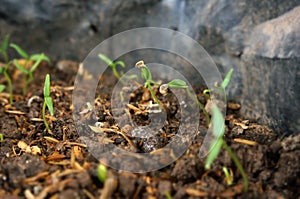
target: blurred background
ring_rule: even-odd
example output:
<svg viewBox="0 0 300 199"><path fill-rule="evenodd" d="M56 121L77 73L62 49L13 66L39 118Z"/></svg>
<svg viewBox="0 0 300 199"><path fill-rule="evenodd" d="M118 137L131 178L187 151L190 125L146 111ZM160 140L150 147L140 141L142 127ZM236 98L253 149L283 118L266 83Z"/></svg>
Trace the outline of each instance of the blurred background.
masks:
<svg viewBox="0 0 300 199"><path fill-rule="evenodd" d="M256 120L271 127L280 135L300 133L300 0L234 0L230 1L222 0L21 0L0 0L0 37L2 42L6 34L10 34L12 42L19 44L22 48L31 53L43 52L51 57L54 63L58 61L67 59L81 62L94 47L107 38L120 32L134 28L151 26L168 28L182 32L196 40L205 48L215 61L223 75L231 68L234 68L233 78L228 90L230 100L241 104L240 112L245 118Z"/></svg>

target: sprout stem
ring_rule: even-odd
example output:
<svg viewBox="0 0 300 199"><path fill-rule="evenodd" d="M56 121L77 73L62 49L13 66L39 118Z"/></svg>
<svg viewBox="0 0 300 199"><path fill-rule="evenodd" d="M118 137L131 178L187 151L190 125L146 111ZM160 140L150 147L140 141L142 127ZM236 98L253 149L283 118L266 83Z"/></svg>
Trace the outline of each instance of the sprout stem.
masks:
<svg viewBox="0 0 300 199"><path fill-rule="evenodd" d="M51 131L46 119L46 101L44 100L42 111L42 115L44 123L45 126L49 134L53 134L52 131Z"/></svg>
<svg viewBox="0 0 300 199"><path fill-rule="evenodd" d="M204 113L206 117L207 126L209 127L210 121L210 117L204 106L191 92L189 88L186 88L187 93L192 100L197 103L200 108Z"/></svg>
<svg viewBox="0 0 300 199"><path fill-rule="evenodd" d="M229 155L232 159L236 165L242 176L244 183L244 191L247 191L248 189L248 183L249 185L248 179L244 170L240 162L237 157L230 148L225 142L224 139L222 145L224 149L228 152Z"/></svg>

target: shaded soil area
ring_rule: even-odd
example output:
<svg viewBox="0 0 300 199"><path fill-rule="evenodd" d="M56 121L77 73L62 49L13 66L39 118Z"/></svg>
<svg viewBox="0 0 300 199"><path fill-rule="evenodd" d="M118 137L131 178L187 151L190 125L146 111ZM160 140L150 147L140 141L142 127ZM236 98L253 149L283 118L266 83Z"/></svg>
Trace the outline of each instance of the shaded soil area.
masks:
<svg viewBox="0 0 300 199"><path fill-rule="evenodd" d="M0 126L4 139L0 144L0 198L91 198L146 198L150 199L159 198L275 198L298 198L300 194L300 135L280 137L276 135L267 127L245 118L238 113L239 105L235 103L229 103L226 119L226 127L225 140L239 158L246 172L250 182L248 191L244 193L242 177L227 153L224 150L213 164L211 170L204 170L204 164L205 160L197 157L204 135L200 130L186 152L172 164L162 169L142 174L119 171L108 167L108 176L105 183L101 183L97 176L97 169L99 162L86 148L86 144L80 140L73 119L72 95L74 79L79 64L71 61L61 61L54 66L42 65L35 74L35 80L30 85L26 96L21 95L22 89L21 74L15 71L11 71L14 83L14 103L9 105L7 93L0 93ZM149 138L135 138L130 131L132 127L130 124L121 129L115 125L115 121L110 111L110 101L107 94L100 95L93 104L93 108L88 110L82 110L82 120L96 120L99 128L106 129L102 135L101 141L111 143L125 150L141 153L150 153L167 145L178 128L178 120L181 116L176 111L179 103L171 96L167 99L158 95L159 99L166 105L169 101L168 108L170 115L168 119L168 124L159 135ZM139 125L149 124L149 118L143 106L139 106L142 102L146 104L150 100L149 93L140 87L132 95L127 114ZM53 134L49 134L44 125L41 114L43 102L43 83L46 73L51 74L51 96L54 102L55 113L53 117L46 116ZM228 186L222 167L227 167L232 174L234 180L232 185ZM107 73L103 78L108 83L101 87L104 90L115 84ZM99 141L99 134L91 129L85 129L92 132L88 135ZM202 88L198 88L200 101L206 102L201 93ZM200 124L205 127L206 121L202 117ZM5 84L5 79L1 77L0 82Z"/></svg>

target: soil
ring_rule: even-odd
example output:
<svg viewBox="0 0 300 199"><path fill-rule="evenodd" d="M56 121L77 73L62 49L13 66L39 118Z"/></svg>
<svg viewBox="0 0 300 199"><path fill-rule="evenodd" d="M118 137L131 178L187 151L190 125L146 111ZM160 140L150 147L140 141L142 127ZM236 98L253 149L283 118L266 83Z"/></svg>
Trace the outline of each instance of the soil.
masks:
<svg viewBox="0 0 300 199"><path fill-rule="evenodd" d="M240 160L247 174L249 181L249 190L244 192L242 178L234 163L226 152L222 151L209 171L204 169L204 160L197 156L204 136L202 132L198 133L186 152L172 164L159 170L141 174L120 171L108 168L108 176L105 183L101 183L97 177L97 169L99 162L87 149L85 143L80 140L73 119L72 95L74 79L79 64L71 61L60 61L55 67L44 64L35 72L35 79L29 86L27 96L22 96L22 82L18 71L11 71L14 84L14 103L10 106L7 93L0 93L0 126L4 139L0 144L0 198L26 198L30 199L57 198L146 198L150 199L159 198L275 198L300 198L300 134L292 136L278 136L268 127L247 119L240 115L238 110L240 105L232 102L228 104L229 110L227 111L225 140ZM87 110L82 114L82 120L97 120L101 128L112 129L112 132L103 135L103 140L111 143L125 150L141 153L150 153L167 145L178 128L178 121L182 115L177 113L178 102L171 95L167 98L158 94L159 99L165 104L169 101L168 110L168 124L159 135L149 138L137 138L131 134L131 123L119 130L110 112L111 105L108 95L102 93L95 101L93 110ZM129 104L139 109L129 108L127 113L137 125L149 124L149 115L139 106L150 101L149 93L140 86L132 96ZM46 116L53 134L49 134L40 118L43 101L43 88L44 78L47 73L51 74L51 93L54 103L55 113L53 117ZM234 180L232 185L228 186L222 169L225 165L232 172ZM115 84L109 73L102 77L106 83L101 86L104 90ZM200 93L203 88L198 88L198 98L205 103L205 98ZM91 129L86 129L91 137L95 136L95 132ZM205 126L205 119L201 118L200 125ZM1 76L0 83L5 83L5 79Z"/></svg>

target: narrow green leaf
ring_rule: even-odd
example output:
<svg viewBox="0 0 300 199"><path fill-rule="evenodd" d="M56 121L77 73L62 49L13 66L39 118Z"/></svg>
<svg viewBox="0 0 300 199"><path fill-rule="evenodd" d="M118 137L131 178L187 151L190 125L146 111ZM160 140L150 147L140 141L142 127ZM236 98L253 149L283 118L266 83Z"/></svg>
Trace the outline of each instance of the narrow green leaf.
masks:
<svg viewBox="0 0 300 199"><path fill-rule="evenodd" d="M1 46L0 51L1 52L5 52L7 49L9 41L9 37L8 33L5 37L5 38Z"/></svg>
<svg viewBox="0 0 300 199"><path fill-rule="evenodd" d="M42 61L45 61L49 63L50 63L50 60L48 56L47 56L43 53L39 54L37 54L31 55L29 59L35 61L40 61L38 60Z"/></svg>
<svg viewBox="0 0 300 199"><path fill-rule="evenodd" d="M222 137L224 135L225 129L225 121L222 114L217 106L218 105L212 104L212 122L213 134L217 137Z"/></svg>
<svg viewBox="0 0 300 199"><path fill-rule="evenodd" d="M117 61L116 60L115 65L119 65L124 68L125 68L125 63L122 61Z"/></svg>
<svg viewBox="0 0 300 199"><path fill-rule="evenodd" d="M149 71L148 67L145 66L141 68L141 74L143 78L147 81L151 81L152 80L152 76L150 70Z"/></svg>
<svg viewBox="0 0 300 199"><path fill-rule="evenodd" d="M4 69L0 66L0 73L3 73Z"/></svg>
<svg viewBox="0 0 300 199"><path fill-rule="evenodd" d="M2 90L4 90L6 86L4 85L0 85L0 93L4 91Z"/></svg>
<svg viewBox="0 0 300 199"><path fill-rule="evenodd" d="M13 62L14 64L17 68L19 70L25 74L28 75L29 73L29 71L24 67L19 64L17 59L14 59Z"/></svg>
<svg viewBox="0 0 300 199"><path fill-rule="evenodd" d="M113 65L113 61L103 54L99 53L101 54L98 54L99 58L104 61L107 65L111 67Z"/></svg>
<svg viewBox="0 0 300 199"><path fill-rule="evenodd" d="M27 59L29 58L28 54L20 47L17 45L12 43L11 45L10 43L10 47L14 48L22 58Z"/></svg>
<svg viewBox="0 0 300 199"><path fill-rule="evenodd" d="M222 146L223 141L223 137L225 130L225 124L223 116L216 104L212 104L212 129L213 133L217 140L211 145L212 147L206 160L205 164L205 168L208 169L209 169L213 161L215 160L219 153Z"/></svg>
<svg viewBox="0 0 300 199"><path fill-rule="evenodd" d="M233 69L231 68L224 79L221 85L221 86L224 90L228 85L230 81L233 71Z"/></svg>
<svg viewBox="0 0 300 199"><path fill-rule="evenodd" d="M0 133L0 142L3 142L4 138L3 134Z"/></svg>
<svg viewBox="0 0 300 199"><path fill-rule="evenodd" d="M31 68L30 67L29 73L33 73L40 64L42 60L40 59L38 60L37 60Z"/></svg>
<svg viewBox="0 0 300 199"><path fill-rule="evenodd" d="M50 76L51 75L47 74L45 79L44 88L44 97L50 97Z"/></svg>
<svg viewBox="0 0 300 199"><path fill-rule="evenodd" d="M185 81L179 79L175 79L173 80L168 83L168 87L170 88L181 89L181 88L183 89L188 88L188 87Z"/></svg>
<svg viewBox="0 0 300 199"><path fill-rule="evenodd" d="M103 183L104 183L107 177L107 170L105 166L101 164L100 164L97 169L97 176L99 180Z"/></svg>
<svg viewBox="0 0 300 199"><path fill-rule="evenodd" d="M51 97L45 97L44 99L46 104L51 116L55 115L54 114L53 102Z"/></svg>
<svg viewBox="0 0 300 199"><path fill-rule="evenodd" d="M211 146L212 146L210 151L206 159L205 164L205 169L209 169L211 168L211 164L212 164L219 154L220 150L222 146L223 140L224 139L220 138L216 140Z"/></svg>

